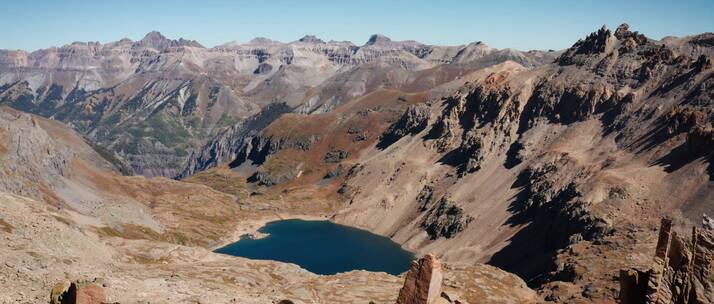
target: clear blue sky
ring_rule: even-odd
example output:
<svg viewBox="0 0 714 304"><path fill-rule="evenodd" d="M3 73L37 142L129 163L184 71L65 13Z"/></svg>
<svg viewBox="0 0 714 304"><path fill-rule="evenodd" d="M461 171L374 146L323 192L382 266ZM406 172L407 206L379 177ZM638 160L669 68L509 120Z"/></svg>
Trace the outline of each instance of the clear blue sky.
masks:
<svg viewBox="0 0 714 304"><path fill-rule="evenodd" d="M583 0L579 1L553 0L539 1L491 0L487 1L355 0L292 1L276 0L229 1L211 0L198 1L108 0L81 1L77 0L7 0L0 7L0 49L21 49L30 50L62 45L75 41L115 41L125 37L135 40L141 39L148 31L158 30L168 37L194 39L209 47L233 40L247 41L259 35L282 41L293 41L306 34L314 34L325 40L349 40L361 46L372 33L382 33L396 40L415 40L432 44L460 44L479 40L498 48L510 47L520 49L562 49L604 24L614 28L622 22L628 22L632 28L656 39L669 35L681 36L714 30L714 0L674 1L645 1Z"/></svg>

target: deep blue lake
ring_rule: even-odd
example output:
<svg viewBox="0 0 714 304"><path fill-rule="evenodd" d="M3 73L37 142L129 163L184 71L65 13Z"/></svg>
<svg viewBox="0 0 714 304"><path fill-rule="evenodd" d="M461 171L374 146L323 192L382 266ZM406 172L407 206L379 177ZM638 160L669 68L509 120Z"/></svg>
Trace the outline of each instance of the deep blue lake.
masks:
<svg viewBox="0 0 714 304"><path fill-rule="evenodd" d="M244 238L237 242L216 250L215 252L253 259L271 260L294 263L311 272L318 274L332 274L354 270L380 271L396 275L408 270L414 255L389 239L366 231L333 223L328 221L309 221L294 219L271 222L260 228L259 232L270 234L266 237L258 239Z"/></svg>

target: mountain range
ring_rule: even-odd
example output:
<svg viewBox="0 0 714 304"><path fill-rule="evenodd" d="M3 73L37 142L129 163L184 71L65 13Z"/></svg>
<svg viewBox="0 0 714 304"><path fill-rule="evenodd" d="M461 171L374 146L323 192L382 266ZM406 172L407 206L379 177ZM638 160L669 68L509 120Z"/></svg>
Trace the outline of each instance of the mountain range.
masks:
<svg viewBox="0 0 714 304"><path fill-rule="evenodd" d="M132 172L148 176L175 177L183 171L187 161L187 155L221 132L258 114L266 105L283 102L294 113L316 113L329 111L341 103L381 88L403 88L409 91L416 91L448 81L468 71L510 60L532 67L553 59L553 55L547 52L521 52L513 50L497 50L480 43L455 46L431 46L412 41L396 42L382 35L373 35L362 47L346 42L325 42L313 36L306 36L294 42L282 43L263 38L256 38L247 43L228 43L209 49L192 40L167 38L157 32L151 32L138 42L125 39L107 44L75 42L68 45L31 52L0 50L0 97L3 103L24 111L48 117L66 123L94 143L113 152Z"/></svg>
<svg viewBox="0 0 714 304"><path fill-rule="evenodd" d="M0 194L8 204L1 205L0 232L10 246L0 247L8 262L0 268L0 279L14 275L21 279L0 281L27 292L21 296L29 302L45 295L58 279L89 280L100 277L112 299L135 303L152 296L160 302L321 303L394 303L402 277L359 271L321 277L285 263L224 258L207 250L233 241L272 220L283 218L325 219L385 236L418 255L432 254L444 263L444 292L437 303L635 303L653 299L665 303L714 303L714 278L708 268L714 261L714 228L706 214L714 214L714 33L654 40L624 24L613 30L602 27L562 51L496 50L480 42L457 46L434 46L373 35L363 46L306 36L289 44L258 38L246 43L227 43L210 49L187 39L170 40L153 31L137 43L126 39L111 43L80 43L34 52L0 51Z"/></svg>

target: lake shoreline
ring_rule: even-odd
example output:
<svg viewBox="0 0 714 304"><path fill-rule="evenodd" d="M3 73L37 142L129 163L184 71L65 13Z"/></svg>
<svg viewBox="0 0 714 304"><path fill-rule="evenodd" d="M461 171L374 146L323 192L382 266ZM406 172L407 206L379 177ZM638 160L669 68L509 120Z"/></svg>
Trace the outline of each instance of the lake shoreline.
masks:
<svg viewBox="0 0 714 304"><path fill-rule="evenodd" d="M268 223L276 221L291 219L310 220L324 220L332 222L330 215L317 215L299 214L283 213L285 214L276 213L271 215L243 221L237 225L235 229L231 232L231 236L217 244L206 248L212 252L231 244L240 241L243 236L250 235L255 236L255 239L259 239L267 236L268 235L257 231Z"/></svg>
<svg viewBox="0 0 714 304"><path fill-rule="evenodd" d="M394 275L399 275L408 269L416 256L413 252L406 250L389 238L366 230L336 223L324 217L312 217L308 219L292 217L288 218L281 216L277 221L271 221L276 217L268 217L253 221L245 226L259 232L247 233L256 237L247 237L243 233L240 240L215 250L213 252L251 259L291 263L318 275L331 275L356 270L376 272L384 272ZM264 223L264 226L257 225Z"/></svg>

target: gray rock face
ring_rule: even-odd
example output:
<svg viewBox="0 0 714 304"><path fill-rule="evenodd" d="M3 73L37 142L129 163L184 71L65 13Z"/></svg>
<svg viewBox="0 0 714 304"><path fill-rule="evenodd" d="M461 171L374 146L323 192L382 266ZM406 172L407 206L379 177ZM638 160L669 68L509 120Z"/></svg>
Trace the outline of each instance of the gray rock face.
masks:
<svg viewBox="0 0 714 304"><path fill-rule="evenodd" d="M342 164L338 164L334 169L330 170L326 173L325 178L333 178L338 177L342 175L344 171L344 168Z"/></svg>
<svg viewBox="0 0 714 304"><path fill-rule="evenodd" d="M115 170L114 166L104 159L78 136L65 130L59 123L47 120L6 107L0 107L0 155L3 159L3 166L0 170L0 191L16 194L39 199L46 199L52 203L57 203L57 199L47 199L47 195L48 189L58 189L66 186L67 178L73 171L73 164L76 159L80 159L87 163L97 167L109 170Z"/></svg>
<svg viewBox="0 0 714 304"><path fill-rule="evenodd" d="M164 51L170 48L175 47L182 47L186 46L189 47L204 48L201 44L193 40L186 40L182 38L176 40L172 40L167 38L157 31L153 31L146 34L143 39L134 43L133 46L136 47L152 48L159 51Z"/></svg>
<svg viewBox="0 0 714 304"><path fill-rule="evenodd" d="M702 224L702 228L708 231L713 231L714 233L714 219L711 218L705 214L703 214Z"/></svg>
<svg viewBox="0 0 714 304"><path fill-rule="evenodd" d="M266 63L261 63L256 69L256 70L252 73L262 75L267 74L271 72L273 68L270 64Z"/></svg>
<svg viewBox="0 0 714 304"><path fill-rule="evenodd" d="M324 41L313 35L306 35L298 40L299 42L306 43L325 43Z"/></svg>

